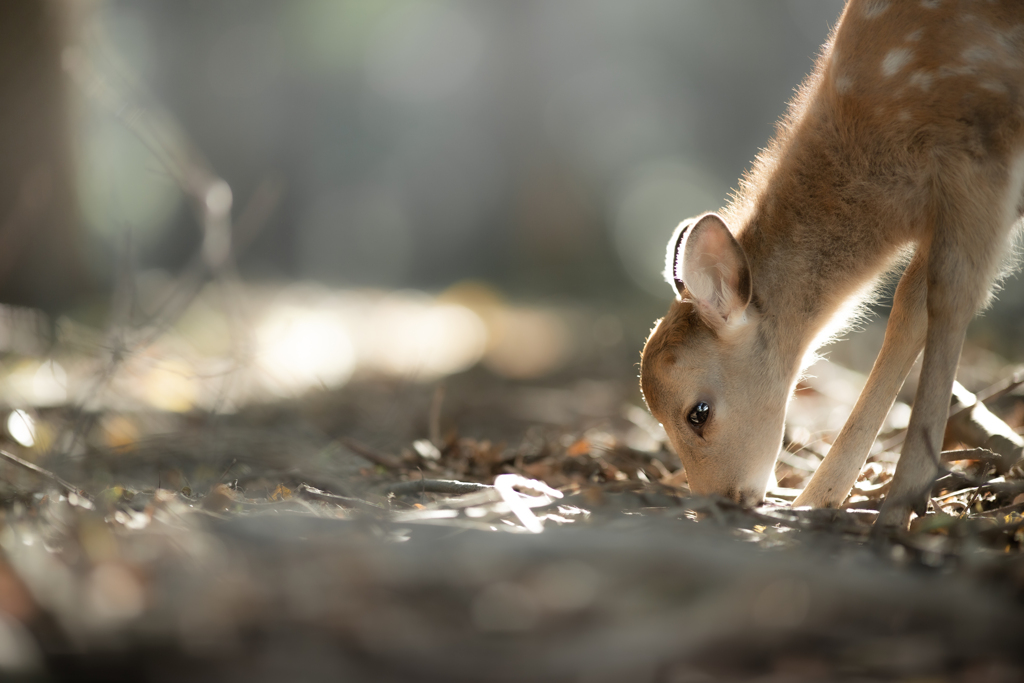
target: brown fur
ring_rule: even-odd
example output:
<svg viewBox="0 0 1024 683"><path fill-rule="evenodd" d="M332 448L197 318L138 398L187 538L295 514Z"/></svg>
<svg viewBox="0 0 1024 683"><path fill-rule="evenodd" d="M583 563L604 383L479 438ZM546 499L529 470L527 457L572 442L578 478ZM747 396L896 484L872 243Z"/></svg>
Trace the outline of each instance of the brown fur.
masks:
<svg viewBox="0 0 1024 683"><path fill-rule="evenodd" d="M841 328L875 282L911 249L916 253L901 282L883 349L865 391L846 427L799 503L834 506L842 504L871 443L911 364L924 346L926 370L897 478L883 517L887 523L904 524L936 469L935 451L967 321L987 300L1011 236L1024 179L1024 2L955 0L852 0L777 130L775 139L758 157L723 214L748 262L755 303L745 310L749 322L724 336L697 314L685 289L650 335L641 358L641 387L652 413L664 423L699 492L726 494L748 501L761 497L779 442L767 449L757 441L780 439L786 404L805 357L832 331ZM686 427L685 414L697 399L717 402L705 433L696 435Z"/></svg>
<svg viewBox="0 0 1024 683"><path fill-rule="evenodd" d="M665 403L664 393L666 389L659 383L657 365L665 363L674 364L674 358L669 352L671 348L683 343L692 333L692 328L701 324L691 303L673 302L665 317L656 322L645 343L641 358L640 384L642 394L650 410L655 411Z"/></svg>

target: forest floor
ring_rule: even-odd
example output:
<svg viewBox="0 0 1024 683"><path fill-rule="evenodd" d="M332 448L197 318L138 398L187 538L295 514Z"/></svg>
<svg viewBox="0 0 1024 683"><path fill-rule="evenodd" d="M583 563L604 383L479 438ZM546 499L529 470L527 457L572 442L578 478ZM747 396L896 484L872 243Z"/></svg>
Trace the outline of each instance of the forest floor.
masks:
<svg viewBox="0 0 1024 683"><path fill-rule="evenodd" d="M93 339L66 326L57 349L33 355L30 342L6 361L2 387L9 414L0 467L0 672L27 680L665 681L1014 681L1024 679L1024 485L1001 476L990 452L974 449L947 457L950 473L936 484L927 515L914 519L909 531L880 533L871 526L894 467L907 406L898 404L844 510L793 510L789 503L825 453L864 378L827 364L817 366L794 398L775 487L762 507L747 510L723 499L690 496L680 464L638 397L632 341L609 329L609 317L577 311L565 339L588 339L601 328L609 339L556 369L517 379L497 355L452 374L412 377L358 365L333 386L293 387L290 395L244 395L206 400L209 363L189 354L202 344L160 344L138 331ZM1013 428L1024 422L1024 400L1015 370L966 355L961 379ZM521 308L512 318L521 321L549 319ZM489 326L504 308L490 302ZM951 433L946 450L967 447Z"/></svg>

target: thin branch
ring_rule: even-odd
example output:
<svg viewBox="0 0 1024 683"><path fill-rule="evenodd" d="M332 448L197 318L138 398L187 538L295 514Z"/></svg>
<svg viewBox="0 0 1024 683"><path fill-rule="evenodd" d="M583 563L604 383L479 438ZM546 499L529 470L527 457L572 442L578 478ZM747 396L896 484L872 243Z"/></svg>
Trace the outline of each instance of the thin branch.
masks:
<svg viewBox="0 0 1024 683"><path fill-rule="evenodd" d="M972 515L973 518L988 517L996 518L1015 512L1024 512L1024 503L1018 503Z"/></svg>
<svg viewBox="0 0 1024 683"><path fill-rule="evenodd" d="M377 512L383 512L387 510L383 507L361 499L329 493L315 488L306 484L300 484L296 489L300 496L314 500L332 503L347 508L354 508L362 510Z"/></svg>
<svg viewBox="0 0 1024 683"><path fill-rule="evenodd" d="M339 441L349 449L373 463L392 470L401 469L403 465L400 459L393 455L381 452L358 442L350 438L344 438Z"/></svg>
<svg viewBox="0 0 1024 683"><path fill-rule="evenodd" d="M978 401L985 402L999 398L1024 384L1024 367L1016 370L1013 374L993 384L981 391L977 392L976 396Z"/></svg>
<svg viewBox="0 0 1024 683"><path fill-rule="evenodd" d="M493 487L483 484L450 480L422 479L419 480L395 483L385 488L385 492L396 495L427 493L432 493L450 495L461 495L475 492Z"/></svg>
<svg viewBox="0 0 1024 683"><path fill-rule="evenodd" d="M0 450L0 457L10 462L52 481L69 493L73 493L87 499L91 498L79 488L54 473L4 450Z"/></svg>
<svg viewBox="0 0 1024 683"><path fill-rule="evenodd" d="M1014 390L1024 384L1024 369L1018 369L1009 376L994 383L979 392L972 394L957 382L954 386L954 396L960 395L973 395L974 401L964 401L958 400L950 406L947 418L947 423L951 420L970 410L977 404L984 404L991 400L996 399ZM881 445L882 451L890 451L902 444L906 437L907 430L904 428L891 436Z"/></svg>
<svg viewBox="0 0 1024 683"><path fill-rule="evenodd" d="M970 449L943 451L940 455L942 462L951 462L961 460L972 460L989 463L995 463L1003 460L1002 456L988 449L979 447Z"/></svg>

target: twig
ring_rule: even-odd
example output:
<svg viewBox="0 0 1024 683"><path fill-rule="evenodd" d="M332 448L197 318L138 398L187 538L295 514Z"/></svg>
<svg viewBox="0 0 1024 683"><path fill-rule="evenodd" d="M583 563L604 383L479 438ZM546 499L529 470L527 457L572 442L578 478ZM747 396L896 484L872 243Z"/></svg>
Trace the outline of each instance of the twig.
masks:
<svg viewBox="0 0 1024 683"><path fill-rule="evenodd" d="M961 472L949 472L935 479L932 485L931 491L948 490L963 490L988 484L990 480L978 479L967 475Z"/></svg>
<svg viewBox="0 0 1024 683"><path fill-rule="evenodd" d="M80 489L54 473L39 466L23 459L4 450L0 450L0 456L10 462L46 478L57 484L67 492L75 494L91 500L89 496Z"/></svg>
<svg viewBox="0 0 1024 683"><path fill-rule="evenodd" d="M339 441L346 447L373 463L389 469L396 470L402 468L402 463L400 459L395 456L378 451L356 441L350 438L343 438Z"/></svg>
<svg viewBox="0 0 1024 683"><path fill-rule="evenodd" d="M980 493L980 487L974 489L971 494L966 503L964 509L960 514L960 518L963 518L969 515Z"/></svg>
<svg viewBox="0 0 1024 683"><path fill-rule="evenodd" d="M234 467L237 462L237 458L232 460L232 461L222 474L220 478L218 479L217 484L222 483L225 478L233 467Z"/></svg>
<svg viewBox="0 0 1024 683"><path fill-rule="evenodd" d="M1016 389L1024 383L1024 367L1017 370L1010 376L993 384L981 391L977 392L976 396L979 401L984 402L998 398Z"/></svg>
<svg viewBox="0 0 1024 683"><path fill-rule="evenodd" d="M398 482L385 488L385 492L396 495L400 495L424 493L432 493L450 495L462 495L494 487L482 484L452 480L426 479L414 480L416 481Z"/></svg>
<svg viewBox="0 0 1024 683"><path fill-rule="evenodd" d="M1024 492L1024 481L1014 480L1016 481L990 482L983 485L979 488L984 489L981 493L988 492L1017 495Z"/></svg>
<svg viewBox="0 0 1024 683"><path fill-rule="evenodd" d="M973 408L978 404L982 404L1000 397L1024 384L1024 369L1018 369L1009 377L1005 378L974 394L971 394L957 382L954 386L954 396L961 395L972 395L974 400L963 401L959 400L950 406L947 418L947 423ZM904 428L891 436L881 445L882 451L889 451L902 444L906 437L907 430Z"/></svg>
<svg viewBox="0 0 1024 683"><path fill-rule="evenodd" d="M1015 512L1024 512L1024 502L1015 504L975 514L973 518L986 517L997 517Z"/></svg>
<svg viewBox="0 0 1024 683"><path fill-rule="evenodd" d="M361 499L329 493L315 488L306 484L300 484L296 489L299 494L304 497L310 499L333 503L343 507L378 512L387 511L384 507L375 504Z"/></svg>
<svg viewBox="0 0 1024 683"><path fill-rule="evenodd" d="M959 450L943 451L940 455L942 462L951 462L959 460L974 460L982 462L991 463L1003 460L1002 456L988 449L979 447L975 448Z"/></svg>

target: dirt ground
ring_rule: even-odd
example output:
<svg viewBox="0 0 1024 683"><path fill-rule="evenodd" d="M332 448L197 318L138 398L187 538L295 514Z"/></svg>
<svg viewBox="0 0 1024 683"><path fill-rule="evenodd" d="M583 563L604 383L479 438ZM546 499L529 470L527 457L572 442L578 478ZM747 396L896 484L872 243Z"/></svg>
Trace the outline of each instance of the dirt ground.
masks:
<svg viewBox="0 0 1024 683"><path fill-rule="evenodd" d="M900 438L900 409L894 411L845 510L792 510L788 503L824 454L863 377L820 365L794 398L776 487L762 507L744 510L725 500L691 496L662 431L639 402L629 334L592 344L594 325L608 327L608 314L580 309L562 316L572 359L552 371L518 379L491 356L451 374L404 376L357 363L345 381L268 395L240 370L207 401L210 360L180 323L178 341L126 332L94 339L65 320L59 342L44 354L9 355L3 393L11 410L3 447L0 588L0 664L5 676L27 680L694 681L1015 681L1023 677L1024 485L1002 475L992 452L975 449L948 456L950 473L936 484L929 512L904 533L873 533L873 517L893 471ZM1013 427L1020 426L1024 405L1014 370L967 354L961 379ZM950 431L947 450L973 448ZM66 393L46 394L55 376Z"/></svg>

